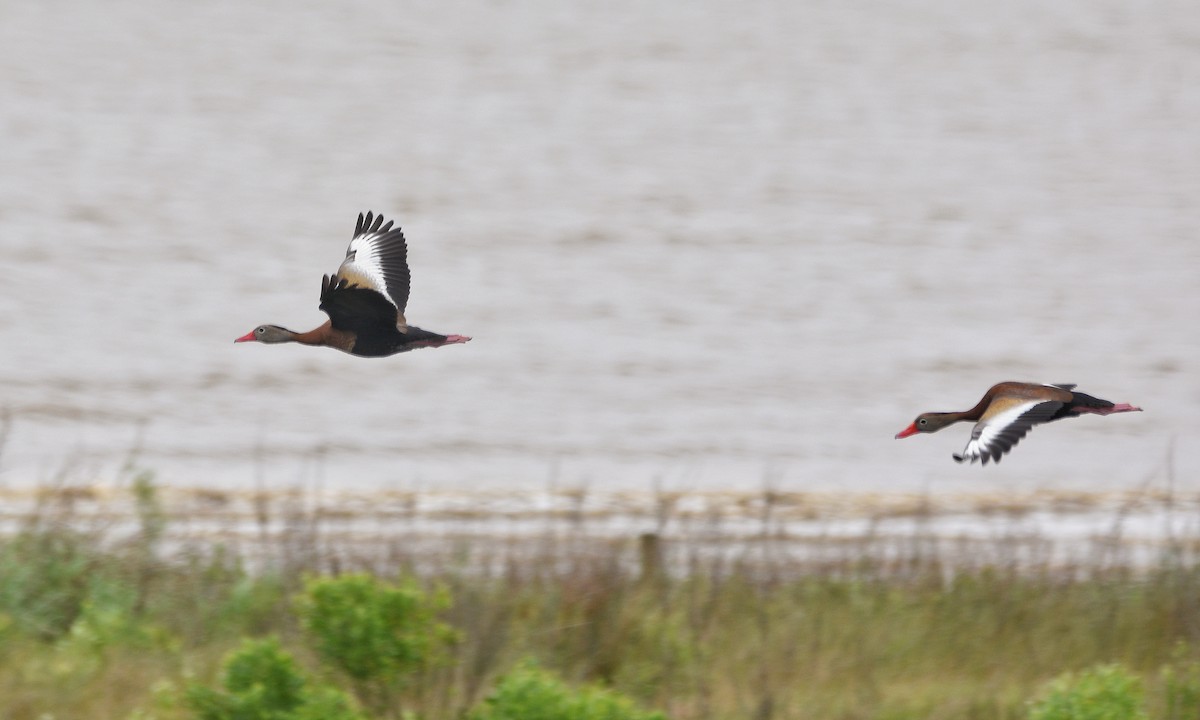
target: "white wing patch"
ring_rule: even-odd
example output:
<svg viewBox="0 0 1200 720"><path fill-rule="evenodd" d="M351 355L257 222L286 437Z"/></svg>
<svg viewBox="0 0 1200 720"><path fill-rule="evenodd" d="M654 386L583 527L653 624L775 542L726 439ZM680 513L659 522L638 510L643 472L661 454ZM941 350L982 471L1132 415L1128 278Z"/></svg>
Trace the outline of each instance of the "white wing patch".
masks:
<svg viewBox="0 0 1200 720"><path fill-rule="evenodd" d="M344 278L351 284L363 286L381 293L396 306L396 302L388 292L387 283L384 275L378 246L376 241L382 234L366 234L353 238L347 250L347 255L337 272L338 276Z"/></svg>
<svg viewBox="0 0 1200 720"><path fill-rule="evenodd" d="M980 460L984 466L991 460L999 462L1002 456L1020 441L1035 424L1049 420L1063 404L1055 401L1030 401L1018 404L976 424L973 430L971 439L961 454L954 455L954 459L959 462Z"/></svg>
<svg viewBox="0 0 1200 720"><path fill-rule="evenodd" d="M393 222L384 222L383 215L375 216L369 212L364 215L360 214L355 235L347 249L346 257L335 276L344 279L348 285L358 286L378 293L397 309L397 329L404 333L408 327L403 313L408 300L410 281L405 238L400 228L392 229Z"/></svg>

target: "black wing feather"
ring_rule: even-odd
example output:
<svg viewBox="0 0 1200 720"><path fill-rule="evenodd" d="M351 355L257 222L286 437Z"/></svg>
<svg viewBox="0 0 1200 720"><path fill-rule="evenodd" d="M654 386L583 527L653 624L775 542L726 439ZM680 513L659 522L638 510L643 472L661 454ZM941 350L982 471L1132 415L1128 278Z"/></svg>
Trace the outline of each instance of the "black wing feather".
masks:
<svg viewBox="0 0 1200 720"><path fill-rule="evenodd" d="M411 279L407 258L406 240L401 228L392 229L394 221L387 221L385 225L383 215L374 216L369 210L365 215L360 212L352 240L364 235L372 234L380 236L373 240L387 293L402 314L405 310L410 291ZM352 253L348 249L348 258Z"/></svg>
<svg viewBox="0 0 1200 720"><path fill-rule="evenodd" d="M353 332L360 337L378 334L396 334L397 308L375 290L349 285L345 279L335 277L323 276L320 309L329 315L332 326L336 329Z"/></svg>
<svg viewBox="0 0 1200 720"><path fill-rule="evenodd" d="M986 447L981 448L980 460L984 466L991 460L999 463L1003 455L1009 452L1019 441L1025 437L1034 425L1052 420L1063 404L1055 400L1037 404L1021 415L1016 420L997 432ZM988 422L979 422L972 429L971 441L979 440L987 426ZM957 462L962 462L966 457L956 452L953 456Z"/></svg>

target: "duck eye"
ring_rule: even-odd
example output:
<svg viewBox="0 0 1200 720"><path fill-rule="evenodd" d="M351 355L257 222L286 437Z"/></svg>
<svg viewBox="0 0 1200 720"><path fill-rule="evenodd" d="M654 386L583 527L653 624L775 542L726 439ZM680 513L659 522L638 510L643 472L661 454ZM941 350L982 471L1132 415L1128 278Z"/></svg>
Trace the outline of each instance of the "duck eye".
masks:
<svg viewBox="0 0 1200 720"><path fill-rule="evenodd" d="M262 334L265 330L265 328L261 327L258 328L254 331L258 334Z"/></svg>
<svg viewBox="0 0 1200 720"><path fill-rule="evenodd" d="M918 425L922 426L926 426L927 424L927 419L922 418L918 421Z"/></svg>

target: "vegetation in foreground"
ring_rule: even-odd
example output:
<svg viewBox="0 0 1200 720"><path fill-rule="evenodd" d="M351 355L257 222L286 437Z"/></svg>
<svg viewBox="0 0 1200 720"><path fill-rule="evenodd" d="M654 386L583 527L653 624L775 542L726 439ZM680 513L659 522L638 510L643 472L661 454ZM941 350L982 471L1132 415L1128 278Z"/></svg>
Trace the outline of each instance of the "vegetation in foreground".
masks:
<svg viewBox="0 0 1200 720"><path fill-rule="evenodd" d="M459 561L416 575L418 559L399 552L358 560L318 541L301 553L291 546L250 572L247 558L219 546L163 548L163 524L150 483L138 485L141 527L122 542L71 523L36 521L0 541L0 717L18 720L77 718L248 720L407 718L476 720L590 718L607 720L953 718L997 719L1194 718L1200 713L1200 569L1171 552L1159 567L1136 571L1113 566L1054 571L990 567L952 570L929 556L899 566L866 558L797 570L783 561L698 560L677 576L655 563L630 563L630 542L582 549L548 537L544 557L508 556L491 548L462 547Z"/></svg>

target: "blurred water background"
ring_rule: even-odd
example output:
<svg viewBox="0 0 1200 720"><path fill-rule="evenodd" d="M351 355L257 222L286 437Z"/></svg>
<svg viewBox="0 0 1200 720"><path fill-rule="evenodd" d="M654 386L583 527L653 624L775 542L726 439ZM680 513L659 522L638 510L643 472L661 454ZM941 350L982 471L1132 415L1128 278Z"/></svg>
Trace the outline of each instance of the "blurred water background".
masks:
<svg viewBox="0 0 1200 720"><path fill-rule="evenodd" d="M1017 2L561 2L546 0L411 2L67 0L0 7L0 404L11 420L0 460L0 486L113 480L131 453L165 485L236 489L291 486L528 497L549 489L588 493L816 493L849 498L1120 492L1153 487L1196 493L1200 478L1200 5L1186 0ZM326 319L316 308L320 278L339 264L360 210L380 211L406 228L413 278L408 320L428 329L474 335L473 343L372 361L300 346L234 345L231 340L266 321L305 331ZM892 437L920 411L966 409L995 381L1076 382L1084 392L1145 407L1145 414L1074 420L1034 431L999 467L957 466L949 456L967 443L968 425L900 442Z"/></svg>

